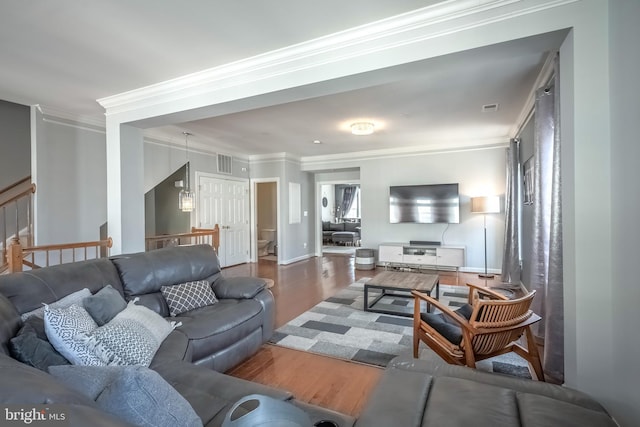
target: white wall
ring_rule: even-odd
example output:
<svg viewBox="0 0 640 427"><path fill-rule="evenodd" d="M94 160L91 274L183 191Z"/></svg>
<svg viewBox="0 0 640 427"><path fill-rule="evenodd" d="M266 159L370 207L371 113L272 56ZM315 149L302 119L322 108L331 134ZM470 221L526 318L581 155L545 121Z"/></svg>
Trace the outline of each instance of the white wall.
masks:
<svg viewBox="0 0 640 427"><path fill-rule="evenodd" d="M334 184L322 184L320 190L320 200L324 200L325 197L327 201L327 206L321 206L321 220L325 222L327 221L334 222L335 218L334 212L335 206L335 197Z"/></svg>
<svg viewBox="0 0 640 427"><path fill-rule="evenodd" d="M616 413L625 426L638 425L640 418L640 395L638 388L640 381L640 371L635 367L640 357L640 352L637 338L637 328L640 324L640 287L637 280L638 244L640 240L640 192L636 186L640 181L640 169L637 164L640 159L637 124L640 117L640 82L638 78L640 67L640 51L635 43L640 39L640 3L636 0L615 0L609 4L610 51L611 131L611 168L612 172L611 189L612 221L612 276L610 282L613 289L612 343L615 350L611 363L614 367L613 377L615 381L614 396Z"/></svg>

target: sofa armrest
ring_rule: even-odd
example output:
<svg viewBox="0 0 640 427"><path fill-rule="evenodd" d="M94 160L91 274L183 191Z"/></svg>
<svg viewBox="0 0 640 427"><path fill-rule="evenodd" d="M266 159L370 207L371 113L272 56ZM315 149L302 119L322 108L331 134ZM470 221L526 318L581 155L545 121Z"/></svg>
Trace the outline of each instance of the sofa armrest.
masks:
<svg viewBox="0 0 640 427"><path fill-rule="evenodd" d="M235 277L227 278L221 277L212 284L212 287L217 297L224 299L249 299L254 297L266 287L266 282L262 278L248 277Z"/></svg>

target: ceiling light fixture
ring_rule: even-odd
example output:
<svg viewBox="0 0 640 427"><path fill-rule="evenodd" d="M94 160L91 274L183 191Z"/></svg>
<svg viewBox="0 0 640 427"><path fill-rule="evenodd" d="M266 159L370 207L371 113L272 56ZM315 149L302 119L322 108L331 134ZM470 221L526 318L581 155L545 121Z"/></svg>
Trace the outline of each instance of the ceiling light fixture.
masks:
<svg viewBox="0 0 640 427"><path fill-rule="evenodd" d="M355 122L350 125L352 135L369 135L374 133L374 124L370 122Z"/></svg>
<svg viewBox="0 0 640 427"><path fill-rule="evenodd" d="M314 140L313 143L316 144L320 144L323 143L319 140Z"/></svg>
<svg viewBox="0 0 640 427"><path fill-rule="evenodd" d="M195 197L194 193L190 191L190 168L188 154L188 137L192 135L191 133L185 131L183 133L185 137L186 169L185 186L179 193L179 209L184 212L190 212L194 210L195 202Z"/></svg>

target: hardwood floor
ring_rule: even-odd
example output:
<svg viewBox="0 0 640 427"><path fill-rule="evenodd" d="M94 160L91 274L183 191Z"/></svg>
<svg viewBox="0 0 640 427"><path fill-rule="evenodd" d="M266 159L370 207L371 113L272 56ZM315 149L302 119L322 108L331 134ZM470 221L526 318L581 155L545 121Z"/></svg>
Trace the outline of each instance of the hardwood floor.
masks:
<svg viewBox="0 0 640 427"><path fill-rule="evenodd" d="M266 344L253 357L231 370L228 374L241 378L290 391L300 400L354 416L359 415L371 392L382 375L383 369L380 368ZM276 301L276 327L280 327L346 286L364 277L372 277L384 270L380 269L367 271L354 269L355 258L341 255L330 255L314 258L281 267L273 261L263 261L226 268L222 273L227 277L249 275L274 279L273 293ZM499 276L492 280L479 279L476 274L464 273L440 272L441 284L463 285L467 282L487 285L499 283Z"/></svg>

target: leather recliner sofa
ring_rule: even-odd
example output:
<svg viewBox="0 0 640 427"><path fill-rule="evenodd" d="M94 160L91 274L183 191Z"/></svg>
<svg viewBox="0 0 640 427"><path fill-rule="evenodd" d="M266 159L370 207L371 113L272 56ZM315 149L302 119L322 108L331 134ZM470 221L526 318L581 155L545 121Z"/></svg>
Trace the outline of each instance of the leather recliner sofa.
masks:
<svg viewBox="0 0 640 427"><path fill-rule="evenodd" d="M209 279L220 301L218 317L205 307L185 313L182 317L185 326L172 331L159 348L149 366L186 399L206 427L220 426L234 403L248 395L259 394L296 406L308 414L312 424L321 420L332 420L340 427L434 426L479 426L540 427L549 425L615 427L616 423L601 405L583 393L561 386L477 371L469 368L448 365L435 356L427 360L416 360L410 357L398 357L390 363L357 421L352 417L295 400L291 393L226 375L221 372L247 358L273 331L273 295L258 278L222 278L217 258L209 246L160 249L152 252L62 265L11 275L0 275L0 407L22 408L26 405L60 405L64 408L69 426L121 427L129 424L101 410L94 401L66 386L50 374L17 361L9 356L9 343L22 325L20 314L38 307L42 302L51 303L76 290L87 287L94 293L109 284L128 299L139 297L141 303L163 314L165 309L157 289L165 283ZM244 302L252 307L238 309Z"/></svg>
<svg viewBox="0 0 640 427"><path fill-rule="evenodd" d="M99 409L89 398L65 386L50 374L10 358L9 343L23 324L20 315L39 307L44 303L50 304L76 291L87 288L94 294L109 284L128 300L134 299L165 317L170 315L160 291L161 286L208 279L218 299L216 304L195 309L172 318L183 323L168 335L157 351L149 367L156 372L188 401L205 426L220 426L227 412L239 399L252 394L264 395L280 401L286 401L305 411L312 420L333 419L341 427L352 427L355 418L294 400L291 393L226 375L222 373L251 356L274 332L274 298L262 279L251 277L223 278L216 254L208 244L160 249L150 252L77 262L8 275L0 275L0 402L0 406L34 404L63 405L70 426L124 426L128 424Z"/></svg>

